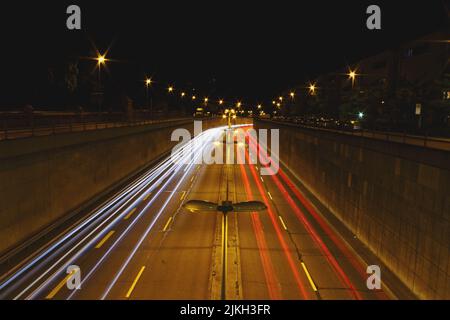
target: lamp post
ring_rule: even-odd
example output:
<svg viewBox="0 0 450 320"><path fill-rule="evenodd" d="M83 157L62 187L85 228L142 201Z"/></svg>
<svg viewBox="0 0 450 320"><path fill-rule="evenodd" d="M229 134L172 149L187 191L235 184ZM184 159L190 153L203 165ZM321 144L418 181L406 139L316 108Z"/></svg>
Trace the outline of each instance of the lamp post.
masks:
<svg viewBox="0 0 450 320"><path fill-rule="evenodd" d="M105 53L104 55L98 54L97 59L96 57L97 62L98 72L98 102L99 114L100 114L102 107L102 102L103 96L102 98L103 93L101 83L101 68L103 64L104 66L107 60L106 57Z"/></svg>
<svg viewBox="0 0 450 320"><path fill-rule="evenodd" d="M105 55L101 55L99 54L97 58L98 72L98 81L100 91L101 89L101 66L104 65L105 65L106 59Z"/></svg>
<svg viewBox="0 0 450 320"><path fill-rule="evenodd" d="M152 83L152 79L151 78L147 78L145 81L146 89L146 99L147 107L149 107L149 87L150 87ZM153 105L152 100L151 98L150 109L150 116L152 119L153 113Z"/></svg>
<svg viewBox="0 0 450 320"><path fill-rule="evenodd" d="M233 109L225 109L224 114L224 118L227 118L228 128L229 129L231 129L231 119L236 119L236 111Z"/></svg>
<svg viewBox="0 0 450 320"><path fill-rule="evenodd" d="M310 83L309 88L310 95L313 95L311 96L315 95L316 87L316 85L312 83Z"/></svg>
<svg viewBox="0 0 450 320"><path fill-rule="evenodd" d="M353 88L355 83L356 77L357 75L355 70L350 70L348 74L349 79L352 81L352 88Z"/></svg>

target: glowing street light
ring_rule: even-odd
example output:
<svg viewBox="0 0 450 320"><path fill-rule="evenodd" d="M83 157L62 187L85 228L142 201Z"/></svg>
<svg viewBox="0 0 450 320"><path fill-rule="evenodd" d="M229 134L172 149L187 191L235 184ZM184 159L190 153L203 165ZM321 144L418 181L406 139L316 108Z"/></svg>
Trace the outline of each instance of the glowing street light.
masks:
<svg viewBox="0 0 450 320"><path fill-rule="evenodd" d="M272 104L275 105L276 103L275 99L274 101L273 99Z"/></svg>
<svg viewBox="0 0 450 320"><path fill-rule="evenodd" d="M174 89L173 86L169 86L168 88L168 92L171 93L175 90Z"/></svg>
<svg viewBox="0 0 450 320"><path fill-rule="evenodd" d="M281 95L279 98L279 101L283 102L281 101L283 101L283 97Z"/></svg>
<svg viewBox="0 0 450 320"><path fill-rule="evenodd" d="M309 90L311 95L314 95L315 94L316 86L315 84L311 83L309 86Z"/></svg>
<svg viewBox="0 0 450 320"><path fill-rule="evenodd" d="M100 55L102 54L98 54L98 56L96 57L98 69L98 79L99 89L101 89L101 69L102 65L105 65L107 60L106 58L106 54Z"/></svg>
<svg viewBox="0 0 450 320"><path fill-rule="evenodd" d="M181 95L182 98L185 97L186 93L184 92L182 92Z"/></svg>
<svg viewBox="0 0 450 320"><path fill-rule="evenodd" d="M104 65L106 61L106 59L105 55L101 55L99 54L97 58L96 58L98 62L98 65Z"/></svg>
<svg viewBox="0 0 450 320"><path fill-rule="evenodd" d="M194 94L192 97L192 100L196 100L196 96Z"/></svg>
<svg viewBox="0 0 450 320"><path fill-rule="evenodd" d="M231 119L236 119L236 111L233 109L225 109L223 117L224 119L227 118L228 120L227 119L228 124L228 128L231 129Z"/></svg>
<svg viewBox="0 0 450 320"><path fill-rule="evenodd" d="M295 92L290 92L290 96L293 100L295 96Z"/></svg>
<svg viewBox="0 0 450 320"><path fill-rule="evenodd" d="M365 118L364 117L364 113L363 112L359 112L358 114L358 118L361 119Z"/></svg>
<svg viewBox="0 0 450 320"><path fill-rule="evenodd" d="M257 107L258 109L262 109L262 105L260 103Z"/></svg>
<svg viewBox="0 0 450 320"><path fill-rule="evenodd" d="M221 98L219 101L219 105L223 105L223 101L224 102Z"/></svg>
<svg viewBox="0 0 450 320"><path fill-rule="evenodd" d="M147 78L145 80L146 90L146 94L147 108L149 105L149 88L152 84L152 80L151 78ZM150 113L152 114L152 102L151 105L151 109Z"/></svg>
<svg viewBox="0 0 450 320"><path fill-rule="evenodd" d="M349 70L348 76L350 80L351 78L352 83L352 87L354 87L354 85L356 78L357 74L355 70Z"/></svg>
<svg viewBox="0 0 450 320"><path fill-rule="evenodd" d="M204 99L205 104L208 103L209 100L206 96Z"/></svg>
<svg viewBox="0 0 450 320"><path fill-rule="evenodd" d="M237 102L236 106L238 107L236 108L240 108L241 106L241 102Z"/></svg>

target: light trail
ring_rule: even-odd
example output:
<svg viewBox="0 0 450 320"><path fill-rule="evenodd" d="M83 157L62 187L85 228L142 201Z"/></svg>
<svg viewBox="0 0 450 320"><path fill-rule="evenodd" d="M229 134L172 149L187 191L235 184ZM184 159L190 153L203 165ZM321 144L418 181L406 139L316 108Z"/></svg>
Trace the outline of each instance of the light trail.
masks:
<svg viewBox="0 0 450 320"><path fill-rule="evenodd" d="M108 256L116 246L125 236L127 234L140 218L153 203L156 199L164 190L167 185L171 183L177 172L180 171L183 166L183 163L185 163L184 159L180 158L180 160L175 169L171 178L166 181L158 192L154 196L150 202L145 206L135 218L133 221L125 230L102 257L84 278L82 284L86 282L103 262ZM200 150L204 145L203 143L199 143L200 147L194 150L194 153ZM160 214L152 221L151 226L153 227L160 215ZM68 299L70 299L77 293L74 291L69 295ZM190 157L192 154L185 154L184 157ZM190 147L188 142L184 147L189 148ZM202 139L207 140L207 138L202 135ZM195 143L193 139L190 143ZM212 130L218 130L216 129L209 129ZM202 154L200 151L200 155Z"/></svg>
<svg viewBox="0 0 450 320"><path fill-rule="evenodd" d="M358 273L363 281L366 281L367 275L366 271L364 267L361 263L358 263L357 257L351 255L349 246L347 243L342 243L337 236L336 231L332 230L331 228L315 209L313 206L306 198L298 189L287 175L279 168L279 175L294 194L297 198L317 222L321 228L333 242L342 253L347 259ZM378 292L380 298L384 299L388 298L384 292Z"/></svg>
<svg viewBox="0 0 450 320"><path fill-rule="evenodd" d="M269 175L275 183L277 187L284 196L298 218L302 223L317 245L338 275L340 280L348 287L352 294L355 299L360 300L363 298L355 288L352 283L328 248L319 236L313 227L305 217L303 213L289 194L284 186L280 181L276 174ZM256 145L261 148L260 144L256 141L249 135L249 139L252 139L254 143L250 144L254 148L253 152L257 151ZM260 153L260 155L263 155L265 163L269 163L267 158L264 153ZM268 170L272 170L269 167Z"/></svg>
<svg viewBox="0 0 450 320"><path fill-rule="evenodd" d="M199 152L199 154L195 155L197 153L193 150L194 157L193 161L189 165L190 169L185 172L176 185L172 192L166 200L161 208L158 212L153 220L149 225L146 230L137 243L132 251L119 270L102 295L100 300L104 300L112 289L115 284L124 271L135 254L149 233L152 229L158 219L162 214L182 183L189 173L191 168L196 165L196 160L203 155L203 152ZM222 128L217 129L210 129L211 136L214 137L218 133L217 131L221 132ZM196 142L201 145L200 150L204 149L206 145ZM212 146L208 145L211 149L212 151Z"/></svg>
<svg viewBox="0 0 450 320"><path fill-rule="evenodd" d="M0 290L4 290L6 287L36 264L48 256L67 240L72 240L71 243L82 235L80 230L98 218L98 221L105 216L112 210L118 212L121 208L117 209L117 207L129 200L142 189L135 190L138 192L130 193L136 187L143 184L146 186L151 183L154 179L156 177L167 168L170 163L171 162L167 160L162 162L155 167L149 170L149 172L142 177L138 179L122 191L109 199L105 205L100 205L95 209L93 214L68 232L47 249L32 260L28 264L21 268L0 285ZM181 156L181 149L177 156ZM137 202L141 201L141 197L136 201ZM5 293L4 291L0 297L2 297ZM148 192L149 195L152 192Z"/></svg>
<svg viewBox="0 0 450 320"><path fill-rule="evenodd" d="M278 281L272 261L268 252L268 247L267 243L262 226L262 224L258 214L253 212L251 214L252 226L254 230L256 241L258 248L268 291L271 300L280 300L282 296ZM249 180L244 166L240 160L241 155L238 152L238 160L240 164L241 174L243 178L245 191L249 201L254 199Z"/></svg>
<svg viewBox="0 0 450 320"><path fill-rule="evenodd" d="M175 160L180 159L183 154L184 148L188 147L188 143L179 149L173 156L164 160L141 178L138 179L123 191L117 195L105 206L99 206L100 210L96 215L105 212L101 219L109 213L111 215L106 218L93 230L60 259L49 268L39 277L14 298L19 299L20 297L60 263L66 257L86 240L101 227L114 217L115 214L125 207L133 208L138 203L163 181L173 171L176 166ZM101 232L78 252L71 260L82 254L84 249L86 249L124 216L129 211L125 211L121 214ZM40 260L65 239L69 238L72 234L91 222L93 217L85 221L66 235L60 241L38 257ZM28 265L6 283L2 284L4 286L10 283L24 272L32 266ZM152 186L130 205L133 197L150 184ZM205 131L197 136L198 139L203 140L205 136ZM118 199L120 201L115 204L106 212L109 205ZM44 287L41 285L35 293L39 292ZM32 294L27 298L33 298L36 294ZM56 274L61 272L63 268L60 268ZM31 264L32 265L36 263L35 259ZM150 203L153 203L155 196ZM158 176L161 177L155 181ZM43 284L50 283L48 281Z"/></svg>
<svg viewBox="0 0 450 320"><path fill-rule="evenodd" d="M254 166L249 165L249 167L260 194L267 208L268 213L284 253L294 277L302 297L307 300L309 296L302 281L298 270L288 246L283 236L283 233L280 228L277 220L265 192ZM250 162L248 150L245 150L245 155L248 162Z"/></svg>

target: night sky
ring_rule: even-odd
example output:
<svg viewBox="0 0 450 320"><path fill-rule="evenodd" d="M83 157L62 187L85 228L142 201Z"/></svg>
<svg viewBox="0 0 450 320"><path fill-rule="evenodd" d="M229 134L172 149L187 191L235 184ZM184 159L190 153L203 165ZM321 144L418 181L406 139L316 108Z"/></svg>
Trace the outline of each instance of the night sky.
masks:
<svg viewBox="0 0 450 320"><path fill-rule="evenodd" d="M172 83L175 87L194 87L202 94L252 102L269 100L281 91L310 79L321 73L334 70L367 55L381 51L398 43L427 33L442 25L445 17L442 1L348 1L236 1L232 0L186 1L98 1L40 1L2 3L0 20L2 67L0 101L1 105L12 104L33 87L47 67L68 56L86 57L92 54L94 43L102 53L110 46L108 57L119 61L109 64L109 77L132 92L141 86L144 75L150 75L160 84ZM370 31L365 28L366 9L369 4L379 4L382 10L382 31ZM76 4L82 8L82 31L68 31L66 27L66 6ZM87 60L81 63L94 64Z"/></svg>

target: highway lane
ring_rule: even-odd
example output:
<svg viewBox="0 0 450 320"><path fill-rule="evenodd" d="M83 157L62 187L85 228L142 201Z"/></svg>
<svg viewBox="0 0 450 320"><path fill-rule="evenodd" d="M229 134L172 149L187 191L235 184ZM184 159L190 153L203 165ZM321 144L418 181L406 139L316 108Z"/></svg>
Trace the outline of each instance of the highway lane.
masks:
<svg viewBox="0 0 450 320"><path fill-rule="evenodd" d="M149 210L153 205L157 206L160 200L164 198L165 194L171 194L168 188L173 181L185 181L176 176L180 174L186 178L192 168L185 171L185 168L193 167L193 165L174 164L171 159L167 159L151 170L137 181L111 198L106 204L102 204L80 224L75 226L66 233L55 239L47 246L40 250L11 274L3 277L0 286L0 297L5 298L28 299L40 298L48 293L51 298L56 297L59 292L53 295L48 292L50 287L65 278L65 270L67 266L75 262L79 264L83 272L84 277L83 282L89 278L90 274L97 271L96 269L105 262L108 255L113 251L113 246L97 260L96 254L111 242L117 245L128 233L137 234L129 231L143 218L153 210ZM200 143L193 148L195 153L207 145L207 140L221 133L220 129L207 131L196 138ZM116 232L115 227L121 227L125 219L136 207L136 213L129 218L130 223L120 232ZM165 208L161 208L146 231L154 228ZM93 247L112 231L115 231L100 248ZM184 154L181 149L177 155L179 159L189 158L191 154ZM89 259L96 261L93 267L80 265L85 262L89 264ZM137 208L138 204L148 200L143 209ZM150 192L154 192L152 196L148 197ZM94 258L90 257L94 252Z"/></svg>
<svg viewBox="0 0 450 320"><path fill-rule="evenodd" d="M226 299L380 299L395 298L391 292L367 290L365 269L367 265L302 192L286 168L281 168L280 173L273 176L259 176L260 166L247 164L219 165L194 164L175 166L162 161L161 170L154 170L154 177L141 178L142 183L119 194L130 199L110 208L96 223L90 222L86 239L61 262L56 262L81 241L77 237L59 250L17 277L6 289L14 288L1 298L36 299L220 299L221 271L221 239L222 215L218 213L189 213L181 206L185 201L195 199L220 202L228 198L234 202L256 200L266 203L268 210L256 213L229 213L228 233ZM82 286L80 290L67 290L65 268L70 262L81 267ZM209 138L221 136L222 130L216 130ZM74 259L67 258L75 252L80 252ZM201 150L208 144L202 143Z"/></svg>

